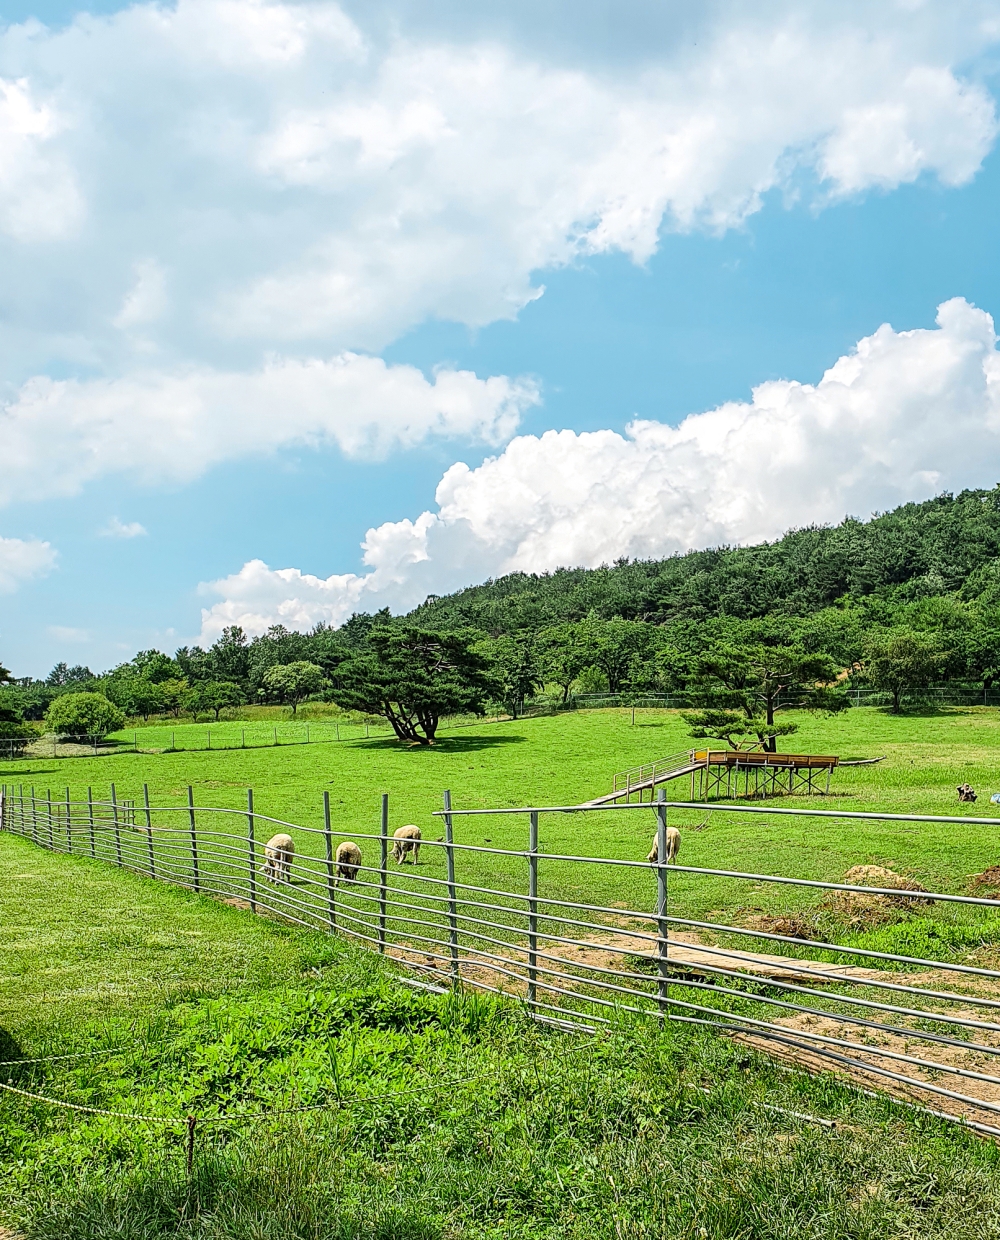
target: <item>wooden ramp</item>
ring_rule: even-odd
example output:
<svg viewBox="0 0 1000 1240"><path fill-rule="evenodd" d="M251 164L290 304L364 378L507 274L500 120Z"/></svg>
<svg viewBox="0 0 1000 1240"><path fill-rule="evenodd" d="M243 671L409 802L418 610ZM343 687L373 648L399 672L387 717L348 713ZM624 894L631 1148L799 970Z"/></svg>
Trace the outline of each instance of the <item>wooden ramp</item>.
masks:
<svg viewBox="0 0 1000 1240"><path fill-rule="evenodd" d="M617 789L613 792L585 803L589 807L597 807L630 798L638 793L641 801L643 791L647 790L651 792L654 787L667 781L684 776L688 776L705 768L705 762L689 762L674 769L660 770L639 781L630 783L627 789Z"/></svg>

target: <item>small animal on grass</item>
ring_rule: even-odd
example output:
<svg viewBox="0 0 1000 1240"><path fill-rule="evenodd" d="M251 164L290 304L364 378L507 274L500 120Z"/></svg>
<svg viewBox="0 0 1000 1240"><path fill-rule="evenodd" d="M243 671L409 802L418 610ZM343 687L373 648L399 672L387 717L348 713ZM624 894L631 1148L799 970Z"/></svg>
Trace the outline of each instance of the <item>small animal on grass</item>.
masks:
<svg viewBox="0 0 1000 1240"><path fill-rule="evenodd" d="M964 783L957 787L958 798L960 802L975 802L977 799L977 795L974 789L968 783Z"/></svg>
<svg viewBox="0 0 1000 1240"><path fill-rule="evenodd" d="M265 860L261 872L264 877L276 882L281 881L290 882L290 869L295 850L292 838L288 834L280 833L270 838L264 846L264 854Z"/></svg>
<svg viewBox="0 0 1000 1240"><path fill-rule="evenodd" d="M674 861L679 852L681 839L680 832L676 827L667 827L665 843L665 862L668 864ZM652 848L646 860L653 863L658 863L658 834L653 836Z"/></svg>
<svg viewBox="0 0 1000 1240"><path fill-rule="evenodd" d="M406 825L394 831L393 856L397 864L402 864L406 855L412 851L411 863L419 863L419 853L421 837L421 832L419 827L415 825Z"/></svg>
<svg viewBox="0 0 1000 1240"><path fill-rule="evenodd" d="M337 876L351 882L355 881L362 863L362 856L360 847L352 841L343 841L337 845L336 854L336 872Z"/></svg>

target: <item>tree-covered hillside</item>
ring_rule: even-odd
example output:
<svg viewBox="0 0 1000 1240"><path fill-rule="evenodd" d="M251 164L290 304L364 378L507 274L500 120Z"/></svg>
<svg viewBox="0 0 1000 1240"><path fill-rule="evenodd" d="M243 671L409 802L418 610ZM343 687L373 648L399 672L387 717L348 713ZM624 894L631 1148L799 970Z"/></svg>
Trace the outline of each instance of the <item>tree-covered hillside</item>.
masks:
<svg viewBox="0 0 1000 1240"><path fill-rule="evenodd" d="M494 635L532 630L560 622L580 620L592 612L604 618L640 619L659 624L724 616L750 619L776 613L804 617L846 598L858 600L874 595L901 604L947 593L993 605L1000 598L1000 486L990 491L975 490L905 505L865 522L850 518L833 528L811 527L793 531L772 543L691 552L656 561L621 562L596 569L566 568L542 575L517 573L426 602L406 618L424 628L445 629L473 627Z"/></svg>
<svg viewBox="0 0 1000 1240"><path fill-rule="evenodd" d="M906 505L865 522L849 518L837 527L794 530L773 543L686 553L660 561L620 562L611 567L563 569L544 575L515 574L424 603L407 616L357 614L337 630L323 624L304 634L276 626L252 638L234 625L208 649L182 647L171 656L151 649L104 674L59 663L44 682L24 680L0 689L0 735L21 736L25 721L40 721L61 696L100 693L127 716L219 714L248 704L283 703L295 711L300 702L315 696L386 717L403 739L430 741L443 714L497 707L516 713L538 695L565 706L574 692L608 692L633 699L653 692L677 695L702 712L690 720L696 735L771 747L793 728L774 715L797 705L826 710L845 706L844 686L868 685L899 709L903 694L945 681L979 687L985 696L1000 676L1000 491L1000 487Z"/></svg>

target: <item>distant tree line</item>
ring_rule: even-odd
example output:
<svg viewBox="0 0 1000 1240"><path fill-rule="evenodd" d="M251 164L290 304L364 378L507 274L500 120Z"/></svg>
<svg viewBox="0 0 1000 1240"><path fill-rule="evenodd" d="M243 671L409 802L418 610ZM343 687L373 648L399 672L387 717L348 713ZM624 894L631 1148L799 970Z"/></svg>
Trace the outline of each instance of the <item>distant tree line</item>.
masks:
<svg viewBox="0 0 1000 1240"><path fill-rule="evenodd" d="M567 704L572 693L609 692L628 702L653 692L683 695L692 735L737 747L773 747L795 728L785 717L789 708L834 711L846 705L845 688L864 684L884 692L897 710L905 693L940 681L991 687L1000 677L1000 492L1000 488L910 504L867 521L794 531L773 543L677 555L668 559L509 577L428 601L407 616L357 614L337 630L322 624L303 634L277 626L252 639L234 625L207 649L183 646L171 656L152 649L102 675L60 662L44 681L14 680L0 667L0 735L43 717L66 695L100 694L125 717L220 713L250 703L281 703L295 710L305 700L324 700L386 719L402 740L429 742L444 715L501 710L515 715L542 692L555 706Z"/></svg>

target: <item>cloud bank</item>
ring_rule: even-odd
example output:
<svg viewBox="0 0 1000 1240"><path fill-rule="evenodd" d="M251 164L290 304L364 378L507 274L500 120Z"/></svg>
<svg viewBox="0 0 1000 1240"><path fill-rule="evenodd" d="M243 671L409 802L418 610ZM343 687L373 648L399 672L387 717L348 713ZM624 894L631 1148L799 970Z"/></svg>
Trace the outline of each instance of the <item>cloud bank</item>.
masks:
<svg viewBox="0 0 1000 1240"><path fill-rule="evenodd" d="M524 410L539 399L534 382L495 377L484 380L467 371L441 370L429 381L419 369L354 354L343 354L327 361L276 359L252 373L215 371L201 366L174 375L155 370L117 379L66 380L34 379L0 413L0 434L6 466L0 478L0 503L75 494L88 482L108 474L125 473L147 484L190 481L221 461L296 445L336 444L347 456L382 456L392 449L410 447L430 435L461 436L498 444L512 435Z"/></svg>
<svg viewBox="0 0 1000 1240"><path fill-rule="evenodd" d="M994 101L969 70L998 40L997 6L972 0L881 6L716 3L669 10L636 2L635 43L601 55L606 38L579 9L560 9L571 38L530 40L538 13L500 24L458 11L441 27L422 20L421 5L385 19L376 4L284 3L270 0L179 0L173 5L139 3L109 16L80 15L65 29L49 30L34 22L0 31L0 252L5 272L0 352L14 387L40 373L121 376L150 367L208 366L226 371L260 365L264 349L323 358L346 350L373 352L430 317L478 325L513 316L542 290L536 274L584 256L618 251L642 263L656 249L661 229L718 231L738 226L774 188L823 200L893 187L926 175L955 186L973 177L996 136Z"/></svg>
<svg viewBox="0 0 1000 1240"><path fill-rule="evenodd" d="M885 324L835 363L816 385L780 380L757 386L749 403L732 402L686 418L677 428L652 421L634 422L625 433L558 431L518 438L475 470L456 462L436 488L436 510L369 530L362 549L368 572L319 578L293 569L272 570L256 559L228 578L201 587L215 602L203 611L202 641L213 641L224 625L238 623L256 634L274 622L302 630L321 620L338 625L355 610L409 609L425 597L516 570L545 571L561 566L595 566L621 557L660 557L695 547L769 539L798 524L831 522L964 486L993 485L1000 476L1000 358L992 317L959 298L940 305L935 329L897 332Z"/></svg>

